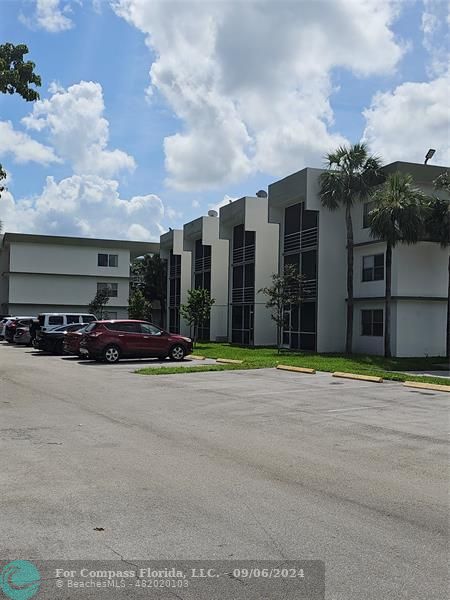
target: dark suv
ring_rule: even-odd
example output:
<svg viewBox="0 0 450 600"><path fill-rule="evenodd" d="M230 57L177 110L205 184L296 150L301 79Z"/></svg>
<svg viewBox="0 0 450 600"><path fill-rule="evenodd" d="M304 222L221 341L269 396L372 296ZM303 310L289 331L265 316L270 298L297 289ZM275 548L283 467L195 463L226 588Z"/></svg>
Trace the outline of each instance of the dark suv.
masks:
<svg viewBox="0 0 450 600"><path fill-rule="evenodd" d="M192 352L192 339L166 332L150 322L133 320L109 320L93 322L85 329L80 345L80 355L98 360L103 360L109 363L114 363L123 357L156 357L162 359L168 357L173 360L179 361Z"/></svg>

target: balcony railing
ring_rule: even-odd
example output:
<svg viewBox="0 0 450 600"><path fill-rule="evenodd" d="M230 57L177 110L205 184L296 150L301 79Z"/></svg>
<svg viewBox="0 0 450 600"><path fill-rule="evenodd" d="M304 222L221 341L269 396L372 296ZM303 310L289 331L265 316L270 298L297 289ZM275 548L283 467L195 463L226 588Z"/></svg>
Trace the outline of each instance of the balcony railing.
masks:
<svg viewBox="0 0 450 600"><path fill-rule="evenodd" d="M172 278L181 277L181 265L171 265L169 269L169 277Z"/></svg>
<svg viewBox="0 0 450 600"><path fill-rule="evenodd" d="M296 232L284 236L284 253L298 252L301 250L311 249L316 247L318 243L318 228L314 227L300 232Z"/></svg>
<svg viewBox="0 0 450 600"><path fill-rule="evenodd" d="M304 300L312 299L317 297L317 279L305 279L303 282L302 288L303 296Z"/></svg>
<svg viewBox="0 0 450 600"><path fill-rule="evenodd" d="M255 244L244 246L233 250L233 264L241 263L246 262L254 262L255 258Z"/></svg>
<svg viewBox="0 0 450 600"><path fill-rule="evenodd" d="M208 257L204 257L196 259L194 263L194 271L197 272L210 271L211 269L211 256L206 256Z"/></svg>
<svg viewBox="0 0 450 600"><path fill-rule="evenodd" d="M232 293L232 303L235 304L251 303L254 302L255 290L253 286L238 288L233 288Z"/></svg>
<svg viewBox="0 0 450 600"><path fill-rule="evenodd" d="M169 298L169 307L171 308L180 306L181 299L180 295L170 295Z"/></svg>

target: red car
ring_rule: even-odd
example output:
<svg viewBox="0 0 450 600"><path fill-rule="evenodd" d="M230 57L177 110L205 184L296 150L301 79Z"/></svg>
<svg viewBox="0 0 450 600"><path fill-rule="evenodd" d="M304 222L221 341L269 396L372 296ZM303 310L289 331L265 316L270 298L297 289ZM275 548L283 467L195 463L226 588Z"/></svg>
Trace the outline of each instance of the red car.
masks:
<svg viewBox="0 0 450 600"><path fill-rule="evenodd" d="M80 354L86 357L113 363L117 362L120 358L141 357L156 357L162 359L168 357L172 360L179 361L192 352L192 339L166 332L150 322L134 320L109 320L94 322L87 326L80 343Z"/></svg>
<svg viewBox="0 0 450 600"><path fill-rule="evenodd" d="M87 325L80 329L73 331L68 331L64 337L63 346L63 351L65 354L76 355L81 356L80 351L80 344L83 335L87 327Z"/></svg>

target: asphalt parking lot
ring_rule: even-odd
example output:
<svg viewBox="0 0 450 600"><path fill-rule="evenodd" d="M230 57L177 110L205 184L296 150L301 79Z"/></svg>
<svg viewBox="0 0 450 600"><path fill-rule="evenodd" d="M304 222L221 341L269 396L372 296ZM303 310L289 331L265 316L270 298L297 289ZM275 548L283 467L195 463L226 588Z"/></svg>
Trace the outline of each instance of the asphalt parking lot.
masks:
<svg viewBox="0 0 450 600"><path fill-rule="evenodd" d="M426 390L413 390L394 383L377 384L334 379L327 374L303 375L271 369L149 377L134 374L132 370L152 361L125 361L114 366L38 354L32 350L0 343L0 556L34 559L322 559L326 565L327 598L335 600L447 600L448 478L448 394Z"/></svg>

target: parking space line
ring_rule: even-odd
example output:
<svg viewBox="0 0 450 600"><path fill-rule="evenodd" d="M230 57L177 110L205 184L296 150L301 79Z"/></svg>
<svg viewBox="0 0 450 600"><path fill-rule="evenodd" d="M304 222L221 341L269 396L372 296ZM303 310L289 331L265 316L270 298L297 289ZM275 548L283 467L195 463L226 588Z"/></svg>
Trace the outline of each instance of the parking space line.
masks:
<svg viewBox="0 0 450 600"><path fill-rule="evenodd" d="M363 410L368 409L381 408L389 405L385 404L382 405L370 406L345 408L335 409L330 409L326 411L329 412L341 412L346 411Z"/></svg>

